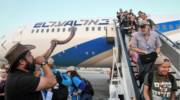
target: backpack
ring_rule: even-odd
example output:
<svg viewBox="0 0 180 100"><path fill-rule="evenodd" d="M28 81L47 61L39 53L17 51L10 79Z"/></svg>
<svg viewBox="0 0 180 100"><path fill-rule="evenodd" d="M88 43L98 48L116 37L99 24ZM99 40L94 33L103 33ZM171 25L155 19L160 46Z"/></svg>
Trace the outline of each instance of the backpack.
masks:
<svg viewBox="0 0 180 100"><path fill-rule="evenodd" d="M54 73L56 77L56 79L59 85L58 84L57 88L52 88L53 96L52 95L52 100L67 100L68 96L68 87L62 84L63 79L62 78L61 74L58 70L56 73Z"/></svg>
<svg viewBox="0 0 180 100"><path fill-rule="evenodd" d="M150 72L148 75L148 83L150 83L149 89L150 87L151 89L153 82L152 84L153 80L153 76L154 78L153 72ZM169 74L168 77L171 83L173 83L175 79L173 75Z"/></svg>
<svg viewBox="0 0 180 100"><path fill-rule="evenodd" d="M83 78L81 79L85 82L86 86L84 90L82 91L82 95L85 94L89 94L93 96L94 94L94 90L89 80Z"/></svg>
<svg viewBox="0 0 180 100"><path fill-rule="evenodd" d="M94 94L94 90L89 80L85 79L86 78L79 77L83 82L84 80L85 86L86 87L82 90L81 95L82 96L84 94L89 94L93 96ZM75 89L73 90L78 90L78 86L77 88L72 80L72 84Z"/></svg>

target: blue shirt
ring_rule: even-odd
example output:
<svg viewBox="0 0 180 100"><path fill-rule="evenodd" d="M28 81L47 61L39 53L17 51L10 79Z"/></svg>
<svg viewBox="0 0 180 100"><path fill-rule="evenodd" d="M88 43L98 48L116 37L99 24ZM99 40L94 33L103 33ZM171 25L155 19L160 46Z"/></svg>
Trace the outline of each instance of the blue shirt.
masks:
<svg viewBox="0 0 180 100"><path fill-rule="evenodd" d="M57 74L62 78L62 82L61 82L64 86L68 86L72 85L72 83L71 79L69 75L66 74L68 73L62 73L55 68L53 68L55 67L51 68L51 70L55 76ZM41 76L44 76L44 72L41 72ZM58 83L59 83L59 82L58 81Z"/></svg>
<svg viewBox="0 0 180 100"><path fill-rule="evenodd" d="M52 66L51 71L52 71L54 75L59 75L61 78L63 80L57 83L62 83L63 85L68 87L72 85L72 83L71 79L69 75L66 74L68 73L62 73L55 68L53 67ZM43 95L45 99L46 100L47 98L47 91L45 90L43 91ZM42 76L44 76L44 72L42 70L41 75Z"/></svg>
<svg viewBox="0 0 180 100"><path fill-rule="evenodd" d="M73 85L69 86L69 94L71 95L71 99L74 100L80 100L80 95L73 95L73 93L77 92L80 88L79 87L81 83L82 85L82 83L81 79L77 76L75 76L71 78L73 83L71 84Z"/></svg>

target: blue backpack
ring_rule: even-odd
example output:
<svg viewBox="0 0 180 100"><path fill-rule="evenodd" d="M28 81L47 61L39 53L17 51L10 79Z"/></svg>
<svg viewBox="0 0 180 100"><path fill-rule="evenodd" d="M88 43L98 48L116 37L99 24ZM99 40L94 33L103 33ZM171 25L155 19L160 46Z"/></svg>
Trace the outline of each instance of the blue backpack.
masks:
<svg viewBox="0 0 180 100"><path fill-rule="evenodd" d="M89 94L93 96L94 94L94 90L91 83L90 82L90 81L84 78L81 79L85 82L86 86L84 90L82 91L82 95L85 94Z"/></svg>
<svg viewBox="0 0 180 100"><path fill-rule="evenodd" d="M81 83L84 83L79 85L81 86L77 87L76 86L72 80L72 84L76 91L79 89L81 89L82 90L81 95L85 94L89 94L93 96L94 94L94 90L89 80L88 80L84 78L79 77L81 81L84 81Z"/></svg>

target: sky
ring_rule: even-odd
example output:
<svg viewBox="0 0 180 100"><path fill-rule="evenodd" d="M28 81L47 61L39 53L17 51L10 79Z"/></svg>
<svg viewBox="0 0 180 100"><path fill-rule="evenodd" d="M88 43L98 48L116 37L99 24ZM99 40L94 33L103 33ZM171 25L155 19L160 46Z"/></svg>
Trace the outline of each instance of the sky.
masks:
<svg viewBox="0 0 180 100"><path fill-rule="evenodd" d="M9 32L9 31L14 30L21 26L38 22L47 21L53 21L79 19L83 19L104 18L114 18L116 17L116 13L119 8L121 8L125 10L128 10L132 8L135 13L135 14L140 10L152 15L166 15L179 16L180 14L180 0L0 0L0 36Z"/></svg>

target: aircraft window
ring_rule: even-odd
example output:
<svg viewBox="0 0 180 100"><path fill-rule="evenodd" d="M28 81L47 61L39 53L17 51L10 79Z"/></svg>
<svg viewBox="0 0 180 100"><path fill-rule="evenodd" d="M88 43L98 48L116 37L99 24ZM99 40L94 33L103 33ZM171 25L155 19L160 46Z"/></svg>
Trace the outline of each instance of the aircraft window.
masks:
<svg viewBox="0 0 180 100"><path fill-rule="evenodd" d="M34 33L34 29L30 32L33 33Z"/></svg>
<svg viewBox="0 0 180 100"><path fill-rule="evenodd" d="M160 28L160 26L158 25L156 25L156 29L159 30Z"/></svg>
<svg viewBox="0 0 180 100"><path fill-rule="evenodd" d="M162 27L164 30L168 28L167 27L166 25L162 25Z"/></svg>
<svg viewBox="0 0 180 100"><path fill-rule="evenodd" d="M51 32L54 32L54 28L52 28Z"/></svg>
<svg viewBox="0 0 180 100"><path fill-rule="evenodd" d="M39 31L39 29L37 29L36 32L37 34Z"/></svg>
<svg viewBox="0 0 180 100"><path fill-rule="evenodd" d="M19 34L23 34L23 33L22 29L19 33Z"/></svg>
<svg viewBox="0 0 180 100"><path fill-rule="evenodd" d="M44 29L41 29L41 33L45 32L44 31Z"/></svg>
<svg viewBox="0 0 180 100"><path fill-rule="evenodd" d="M173 25L169 25L170 30L171 29L174 29L174 26Z"/></svg>
<svg viewBox="0 0 180 100"><path fill-rule="evenodd" d="M92 31L96 30L95 29L95 27L92 27Z"/></svg>
<svg viewBox="0 0 180 100"><path fill-rule="evenodd" d="M47 34L49 31L49 29L46 29Z"/></svg>
<svg viewBox="0 0 180 100"><path fill-rule="evenodd" d="M67 29L63 28L63 32L65 32L65 30Z"/></svg>
<svg viewBox="0 0 180 100"><path fill-rule="evenodd" d="M98 31L101 31L101 27L98 27Z"/></svg>
<svg viewBox="0 0 180 100"><path fill-rule="evenodd" d="M71 28L68 28L69 33L71 30Z"/></svg>
<svg viewBox="0 0 180 100"><path fill-rule="evenodd" d="M59 29L58 27L57 32L60 32L60 28Z"/></svg>
<svg viewBox="0 0 180 100"><path fill-rule="evenodd" d="M89 27L86 27L86 31L89 31Z"/></svg>

